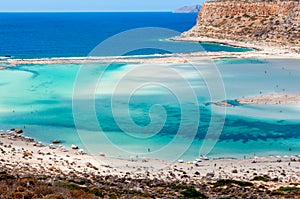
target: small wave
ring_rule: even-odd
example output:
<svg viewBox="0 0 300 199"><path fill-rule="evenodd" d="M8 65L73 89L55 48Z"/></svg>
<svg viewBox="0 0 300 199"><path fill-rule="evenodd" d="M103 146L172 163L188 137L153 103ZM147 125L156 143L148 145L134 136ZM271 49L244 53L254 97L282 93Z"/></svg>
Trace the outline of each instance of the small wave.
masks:
<svg viewBox="0 0 300 199"><path fill-rule="evenodd" d="M38 58L20 59L19 58L15 59L10 59L12 60L16 60L16 61L20 60L27 61L31 61L56 60L93 60L110 59L122 59L139 58L158 58L172 56L172 54L161 54L155 53L157 54L143 55L131 55L113 56L95 56L77 57L58 57Z"/></svg>

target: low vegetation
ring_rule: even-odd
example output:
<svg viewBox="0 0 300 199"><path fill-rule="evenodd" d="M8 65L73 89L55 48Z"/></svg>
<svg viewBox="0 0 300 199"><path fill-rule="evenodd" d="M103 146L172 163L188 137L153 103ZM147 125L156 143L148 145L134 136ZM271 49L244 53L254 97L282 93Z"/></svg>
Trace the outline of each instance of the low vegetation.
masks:
<svg viewBox="0 0 300 199"><path fill-rule="evenodd" d="M282 187L274 191L270 191L262 185L258 186L251 182L226 179L221 179L214 183L209 182L198 184L185 184L181 182L167 182L158 180L144 179L120 178L113 176L99 176L93 179L87 179L74 176L69 179L67 178L59 180L55 180L50 176L38 177L40 176L31 176L21 177L16 174L12 175L8 172L0 172L0 198L25 199L38 198L53 199L86 198L84 199L109 198L198 198L202 199L213 198L281 198L285 197L300 198L300 188L296 187L299 185L291 185L291 187ZM254 181L266 181L271 179L265 176L257 176Z"/></svg>
<svg viewBox="0 0 300 199"><path fill-rule="evenodd" d="M271 180L270 177L266 176L255 176L253 179L253 181L258 181L269 182Z"/></svg>
<svg viewBox="0 0 300 199"><path fill-rule="evenodd" d="M218 180L215 184L214 182L214 187L218 187L225 186L234 185L232 184L244 187L247 186L253 186L254 184L250 182L242 181L233 180L227 179L220 179L222 180Z"/></svg>
<svg viewBox="0 0 300 199"><path fill-rule="evenodd" d="M182 191L181 190L181 194L188 198L195 198L201 199L205 199L209 198L205 195L196 190L197 189L192 188L188 188L186 189Z"/></svg>

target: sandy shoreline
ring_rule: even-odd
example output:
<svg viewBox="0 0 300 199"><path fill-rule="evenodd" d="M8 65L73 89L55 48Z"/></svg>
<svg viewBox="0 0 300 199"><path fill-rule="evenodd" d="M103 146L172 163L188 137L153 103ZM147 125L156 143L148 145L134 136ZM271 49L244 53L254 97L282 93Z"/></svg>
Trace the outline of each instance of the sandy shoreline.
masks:
<svg viewBox="0 0 300 199"><path fill-rule="evenodd" d="M234 102L235 103L242 105L245 104L243 105L249 104L249 105L253 104L260 105L299 105L300 103L300 94L269 94L271 95L266 95L246 97L235 99ZM218 106L220 106L231 107L236 105L229 101L221 101L219 102L212 102L210 103Z"/></svg>
<svg viewBox="0 0 300 199"><path fill-rule="evenodd" d="M190 58L193 62L196 61L210 61L219 60L225 58L234 58L239 59L246 58L265 59L269 58L270 59L283 58L300 59L300 54L280 53L275 52L255 51L250 51L248 52L198 52L183 54L175 54L171 55L163 56L159 58L134 58L130 59L126 58L91 58L87 57L72 59L74 58L54 59L45 58L37 59L14 59L0 60L0 64L3 64L0 69L1 70L18 65L35 64L86 64L101 63L108 64L112 63L131 64L142 64L146 63L153 64L167 64L188 63Z"/></svg>
<svg viewBox="0 0 300 199"><path fill-rule="evenodd" d="M203 37L177 37L175 38L171 38L172 41L196 42L213 43L236 47L254 49L254 51L240 52L199 52L167 54L163 54L155 56L143 57L134 57L136 56L128 57L117 56L115 57L88 57L66 58L51 58L29 59L12 59L14 58L4 59L0 60L0 64L8 65L7 67L12 66L28 64L76 64L109 63L122 63L126 64L131 63L141 64L146 63L160 63L164 64L171 63L175 64L178 63L187 63L189 58L200 61L207 60L217 60L228 57L237 58L291 58L300 59L300 54L293 51L291 47L277 46L273 46L259 42L253 43L249 43L241 42L230 40L222 39L218 39ZM5 69L6 66L1 66L1 69Z"/></svg>
<svg viewBox="0 0 300 199"><path fill-rule="evenodd" d="M251 97L249 97L237 99L237 102L241 104L300 104L300 94L273 94L271 95L266 95Z"/></svg>
<svg viewBox="0 0 300 199"><path fill-rule="evenodd" d="M224 179L251 180L256 176L267 176L278 179L277 183L272 182L264 184L275 190L278 186L287 185L290 183L299 182L300 178L300 156L284 157L256 157L242 160L234 159L217 159L204 161L196 163L173 163L160 160L151 160L143 161L140 159L133 161L110 158L99 156L95 157L88 155L80 155L77 150L67 150L57 146L53 148L41 145L32 139L22 137L13 133L2 133L0 136L0 150L2 151L0 155L0 166L10 168L21 175L28 175L33 173L56 176L57 175L67 175L71 173L75 173L82 177L93 175L126 177L130 177L134 179L159 179L167 182L180 181L187 183L199 183L213 180Z"/></svg>
<svg viewBox="0 0 300 199"><path fill-rule="evenodd" d="M257 50L255 51L264 56L276 55L280 56L289 57L299 57L299 52L294 51L298 48L296 47L290 46L276 45L260 41L244 42L227 39L221 39L206 37L195 37L177 36L179 37L171 38L171 40L176 41L189 42L210 43L220 44L234 47L243 48L247 48ZM242 52L245 53L250 53L248 52Z"/></svg>

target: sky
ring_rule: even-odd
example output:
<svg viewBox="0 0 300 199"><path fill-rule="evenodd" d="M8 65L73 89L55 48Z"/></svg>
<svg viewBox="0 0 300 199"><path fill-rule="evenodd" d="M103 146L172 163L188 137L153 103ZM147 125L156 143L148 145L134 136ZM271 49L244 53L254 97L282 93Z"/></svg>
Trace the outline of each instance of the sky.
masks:
<svg viewBox="0 0 300 199"><path fill-rule="evenodd" d="M0 3L0 12L75 12L80 11L84 12L95 11L101 11L105 12L114 11L124 12L129 11L171 11L186 5L191 5L200 4L205 0L2 0Z"/></svg>

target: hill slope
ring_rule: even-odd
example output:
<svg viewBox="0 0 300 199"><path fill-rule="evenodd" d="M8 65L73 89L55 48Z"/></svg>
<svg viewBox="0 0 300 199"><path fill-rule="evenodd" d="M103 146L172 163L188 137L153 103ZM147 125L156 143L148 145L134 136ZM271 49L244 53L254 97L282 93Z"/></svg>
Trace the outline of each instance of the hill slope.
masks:
<svg viewBox="0 0 300 199"><path fill-rule="evenodd" d="M251 41L263 41L268 43L286 46L300 50L300 5L299 1L285 0L287 1L260 1L258 0L246 1L226 0L218 1L212 1L204 3L200 12L199 13L196 26L181 35L184 37L207 37L219 39L227 39L246 42Z"/></svg>

